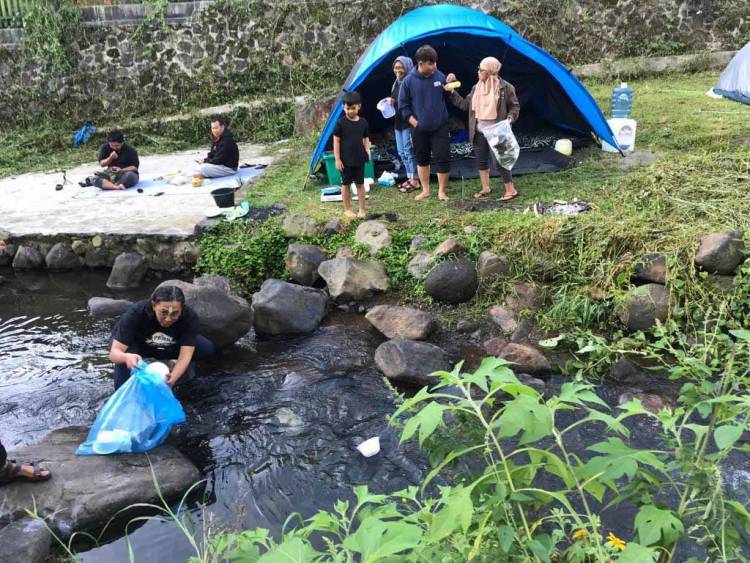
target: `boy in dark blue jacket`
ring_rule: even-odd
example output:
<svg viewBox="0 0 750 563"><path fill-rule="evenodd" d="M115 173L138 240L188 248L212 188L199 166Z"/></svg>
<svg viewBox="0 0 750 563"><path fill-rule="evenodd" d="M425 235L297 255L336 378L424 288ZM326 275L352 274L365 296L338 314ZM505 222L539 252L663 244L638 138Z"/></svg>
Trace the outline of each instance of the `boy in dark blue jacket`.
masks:
<svg viewBox="0 0 750 563"><path fill-rule="evenodd" d="M418 167L418 173L422 187L422 192L416 196L414 200L422 200L430 196L430 166L431 158L435 160L438 178L439 199L444 201L448 199L445 192L449 179L450 138L448 126L448 113L445 101L446 76L436 68L437 56L435 49L428 45L423 45L416 52L415 58L417 65L404 79L399 94L398 106L402 116L412 127L413 144Z"/></svg>

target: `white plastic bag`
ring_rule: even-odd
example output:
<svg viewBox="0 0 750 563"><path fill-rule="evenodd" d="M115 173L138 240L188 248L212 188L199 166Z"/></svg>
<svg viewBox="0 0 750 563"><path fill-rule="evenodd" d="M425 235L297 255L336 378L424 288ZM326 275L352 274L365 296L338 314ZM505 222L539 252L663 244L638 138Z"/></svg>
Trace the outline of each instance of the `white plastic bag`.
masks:
<svg viewBox="0 0 750 563"><path fill-rule="evenodd" d="M484 128L481 131L487 140L490 148L501 166L507 170L511 170L516 162L520 153L520 148L513 132L510 124L506 119L495 124Z"/></svg>

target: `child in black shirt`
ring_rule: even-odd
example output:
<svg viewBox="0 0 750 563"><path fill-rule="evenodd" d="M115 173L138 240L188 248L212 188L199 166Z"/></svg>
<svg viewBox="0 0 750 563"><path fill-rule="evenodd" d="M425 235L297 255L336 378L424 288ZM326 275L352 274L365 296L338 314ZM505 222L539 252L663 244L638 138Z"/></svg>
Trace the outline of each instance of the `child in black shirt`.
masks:
<svg viewBox="0 0 750 563"><path fill-rule="evenodd" d="M337 122L333 130L334 140L333 144L336 166L342 176L342 196L346 218L365 218L365 204L364 165L370 158L370 144L367 120L358 115L361 108L361 96L356 92L346 92L343 97L344 114ZM355 215L351 208L351 196L350 185L353 181L356 185L358 200L358 213Z"/></svg>

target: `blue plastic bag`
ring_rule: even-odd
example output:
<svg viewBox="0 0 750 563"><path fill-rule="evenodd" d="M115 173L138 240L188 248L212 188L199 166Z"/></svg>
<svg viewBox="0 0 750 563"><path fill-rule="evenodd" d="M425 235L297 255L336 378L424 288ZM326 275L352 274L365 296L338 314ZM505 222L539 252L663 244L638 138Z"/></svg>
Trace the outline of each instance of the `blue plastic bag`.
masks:
<svg viewBox="0 0 750 563"><path fill-rule="evenodd" d="M101 455L115 453L135 453L146 452L159 446L165 441L173 425L183 423L186 419L183 409L162 376L148 369L148 365L142 360L132 372L131 376L109 399L95 421L86 440L76 451L76 455Z"/></svg>
<svg viewBox="0 0 750 563"><path fill-rule="evenodd" d="M72 147L74 148L80 145L88 142L90 136L96 132L96 127L89 123L87 123L79 129L74 135L72 141Z"/></svg>

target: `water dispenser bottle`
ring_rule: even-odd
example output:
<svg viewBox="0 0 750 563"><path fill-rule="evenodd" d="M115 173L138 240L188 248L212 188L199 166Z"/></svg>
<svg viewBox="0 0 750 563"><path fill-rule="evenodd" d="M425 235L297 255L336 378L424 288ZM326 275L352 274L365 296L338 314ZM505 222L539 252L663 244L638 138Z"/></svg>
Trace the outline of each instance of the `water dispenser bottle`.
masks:
<svg viewBox="0 0 750 563"><path fill-rule="evenodd" d="M622 82L619 87L615 87L613 90L611 102L611 116L614 118L629 118L632 108L632 101L634 93L633 89L628 87L627 83Z"/></svg>

